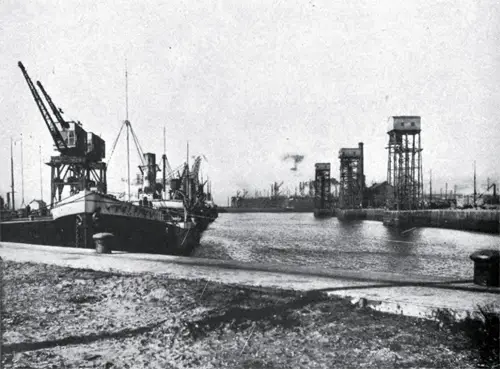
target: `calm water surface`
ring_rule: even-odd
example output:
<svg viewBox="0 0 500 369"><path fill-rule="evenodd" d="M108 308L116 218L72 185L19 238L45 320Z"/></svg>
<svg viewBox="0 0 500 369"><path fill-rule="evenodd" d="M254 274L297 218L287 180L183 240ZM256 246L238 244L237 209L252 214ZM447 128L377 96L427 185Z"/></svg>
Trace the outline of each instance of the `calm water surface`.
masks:
<svg viewBox="0 0 500 369"><path fill-rule="evenodd" d="M469 257L472 252L482 248L500 248L500 236L479 233L433 228L419 228L403 234L398 230L386 227L381 222L367 221L340 222L335 218L317 219L308 213L245 213L241 214L222 213L204 234L199 248L195 252L193 256L211 258L302 265L310 265L358 270L377 271L455 277L462 279L472 279L473 264Z"/></svg>

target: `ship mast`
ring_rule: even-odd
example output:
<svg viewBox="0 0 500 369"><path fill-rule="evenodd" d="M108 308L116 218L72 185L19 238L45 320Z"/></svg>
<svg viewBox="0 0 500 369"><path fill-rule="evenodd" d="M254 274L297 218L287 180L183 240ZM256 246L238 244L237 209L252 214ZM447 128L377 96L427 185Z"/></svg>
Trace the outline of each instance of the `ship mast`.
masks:
<svg viewBox="0 0 500 369"><path fill-rule="evenodd" d="M473 202L474 208L476 208L477 207L476 202L477 198L476 181L476 161L474 161L474 185Z"/></svg>
<svg viewBox="0 0 500 369"><path fill-rule="evenodd" d="M42 168L42 164L41 145L39 145L39 156L40 160L39 164L40 174L40 198L43 202L43 185Z"/></svg>
<svg viewBox="0 0 500 369"><path fill-rule="evenodd" d="M129 131L130 125L128 113L128 74L127 63L125 60L125 74L126 104L126 119L125 121L127 133L126 139L127 145L127 176L128 196L128 200L129 202L131 198L130 195L130 158L129 137Z"/></svg>
<svg viewBox="0 0 500 369"><path fill-rule="evenodd" d="M187 141L187 145L186 164L187 178L186 185L186 194L189 201L190 199L190 184L189 165L189 141Z"/></svg>
<svg viewBox="0 0 500 369"><path fill-rule="evenodd" d="M13 153L13 140L11 136L11 143L10 147L11 151L11 183L12 201L12 210L15 210L15 198L14 179L14 172Z"/></svg>
<svg viewBox="0 0 500 369"><path fill-rule="evenodd" d="M166 199L166 129L164 125L163 130L163 147L164 151L162 157L162 184L163 188L162 197L164 199Z"/></svg>
<svg viewBox="0 0 500 369"><path fill-rule="evenodd" d="M131 199L130 172L130 136L131 136L135 145L141 164L140 169L145 165L144 160L144 154L142 148L129 120L128 97L128 69L126 63L125 73L126 111L126 118L122 125L114 142L108 162L108 167L121 134L124 127L126 128L127 154L127 193L128 201L132 200Z"/></svg>

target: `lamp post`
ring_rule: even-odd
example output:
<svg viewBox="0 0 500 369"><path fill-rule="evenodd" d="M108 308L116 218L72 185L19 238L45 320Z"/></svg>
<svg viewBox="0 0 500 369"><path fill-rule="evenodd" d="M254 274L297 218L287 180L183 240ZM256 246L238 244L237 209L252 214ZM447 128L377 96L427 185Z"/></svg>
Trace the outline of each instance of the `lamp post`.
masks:
<svg viewBox="0 0 500 369"><path fill-rule="evenodd" d="M39 150L40 164L39 162L40 170L40 198L43 202L43 190L42 173L42 160L41 149L41 145L39 145Z"/></svg>
<svg viewBox="0 0 500 369"><path fill-rule="evenodd" d="M23 170L24 172L23 157L23 137L21 132L21 137L13 141L14 145L18 142L21 142L21 179L22 195L22 199L21 206L25 206L24 189L24 177ZM12 149L12 146L11 148L11 165L13 169ZM12 187L14 182L12 178Z"/></svg>
<svg viewBox="0 0 500 369"><path fill-rule="evenodd" d="M10 144L11 152L11 188L12 206L12 210L15 210L15 200L14 177L14 173L13 154L13 140L11 136L11 146Z"/></svg>
<svg viewBox="0 0 500 369"><path fill-rule="evenodd" d="M20 137L21 147L21 177L22 195L22 201L21 206L25 206L24 187L24 173L23 154L23 141L22 132L21 134L21 139Z"/></svg>

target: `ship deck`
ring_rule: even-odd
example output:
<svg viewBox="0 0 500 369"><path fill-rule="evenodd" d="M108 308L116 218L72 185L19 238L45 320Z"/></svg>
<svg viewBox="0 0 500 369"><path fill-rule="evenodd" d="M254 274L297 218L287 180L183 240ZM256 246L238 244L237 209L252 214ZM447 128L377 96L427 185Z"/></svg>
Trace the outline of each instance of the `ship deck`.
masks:
<svg viewBox="0 0 500 369"><path fill-rule="evenodd" d="M25 223L42 222L49 222L54 220L52 216L43 216L41 217L35 217L31 218L25 217L21 218L1 219L0 218L0 223L22 223L27 222Z"/></svg>

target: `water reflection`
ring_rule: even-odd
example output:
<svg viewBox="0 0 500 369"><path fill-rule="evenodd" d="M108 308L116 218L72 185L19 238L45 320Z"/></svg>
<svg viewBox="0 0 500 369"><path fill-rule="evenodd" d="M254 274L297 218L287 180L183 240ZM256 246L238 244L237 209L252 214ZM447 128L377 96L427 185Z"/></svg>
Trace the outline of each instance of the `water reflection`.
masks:
<svg viewBox="0 0 500 369"><path fill-rule="evenodd" d="M291 264L300 265L313 265L336 268L418 274L451 276L461 278L471 278L472 264L468 256L474 251L483 248L499 248L500 236L451 230L428 228L418 228L405 232L397 229L385 227L381 222L371 221L362 221L340 222L335 218L325 218L319 219L308 213L247 213L243 214L222 214L205 233L202 239L200 248L195 251L195 256L202 257Z"/></svg>

